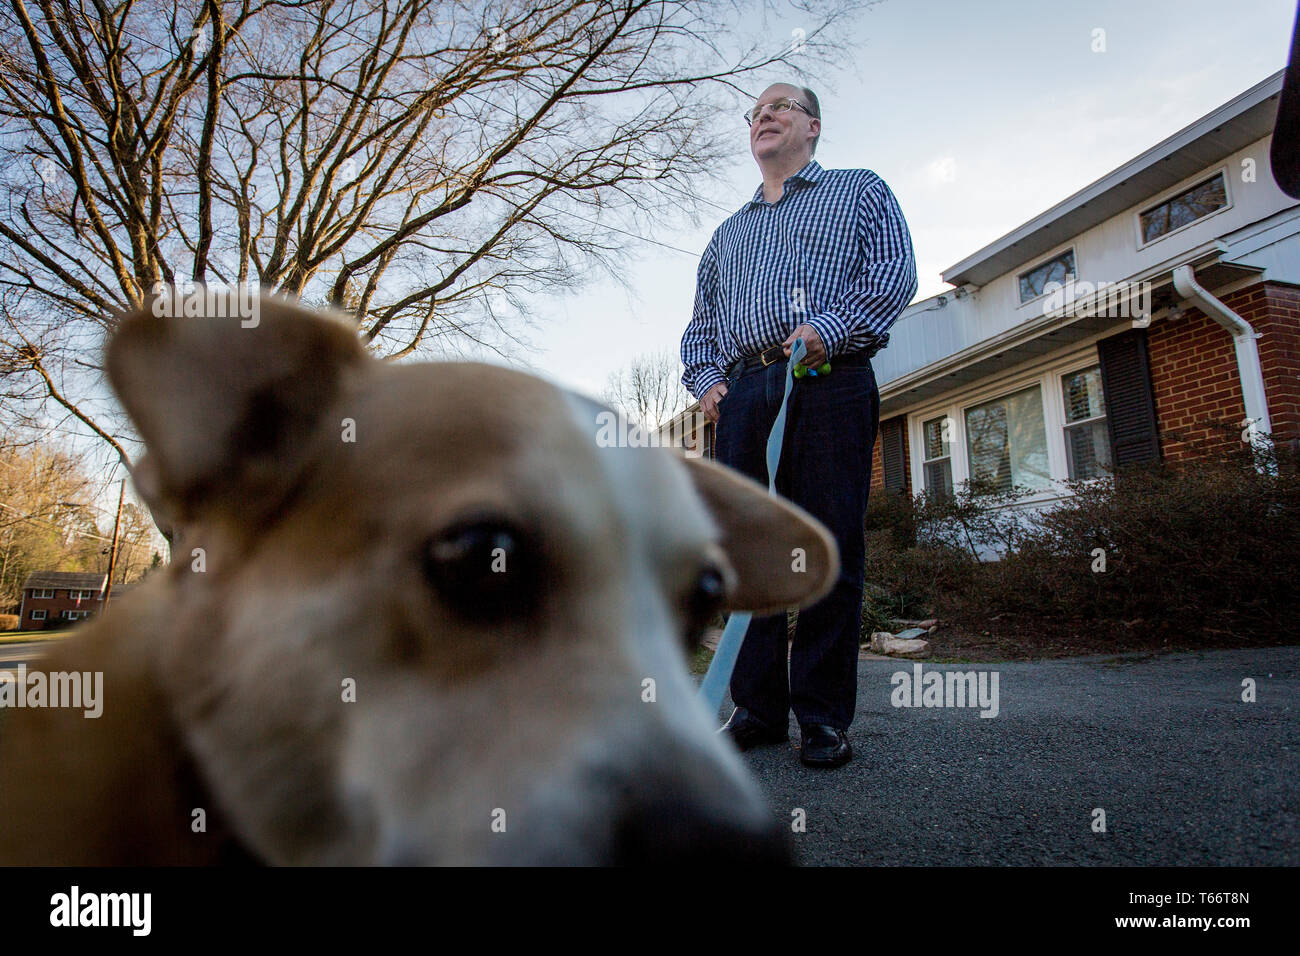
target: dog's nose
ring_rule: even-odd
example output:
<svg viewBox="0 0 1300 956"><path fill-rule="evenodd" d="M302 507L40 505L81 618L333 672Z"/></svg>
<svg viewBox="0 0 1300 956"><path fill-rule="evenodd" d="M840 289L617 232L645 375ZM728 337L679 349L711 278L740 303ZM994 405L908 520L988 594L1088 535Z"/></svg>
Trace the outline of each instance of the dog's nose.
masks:
<svg viewBox="0 0 1300 956"><path fill-rule="evenodd" d="M794 864L790 842L784 831L775 821L745 822L702 812L690 804L660 802L630 811L616 829L611 862L615 865L635 866L692 863L744 864L786 866Z"/></svg>

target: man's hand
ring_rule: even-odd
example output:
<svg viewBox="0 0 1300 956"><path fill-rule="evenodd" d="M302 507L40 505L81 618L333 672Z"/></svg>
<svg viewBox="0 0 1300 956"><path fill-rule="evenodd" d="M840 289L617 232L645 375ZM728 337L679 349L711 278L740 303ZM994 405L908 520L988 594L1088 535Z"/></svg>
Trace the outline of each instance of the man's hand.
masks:
<svg viewBox="0 0 1300 956"><path fill-rule="evenodd" d="M727 388L724 382L719 382L710 388L700 400L701 409L710 421L716 423L720 417L720 411L719 404L727 393Z"/></svg>
<svg viewBox="0 0 1300 956"><path fill-rule="evenodd" d="M815 329L811 325L804 324L797 327L783 343L785 353L788 357L792 351L793 343L800 338L805 342L806 354L801 363L807 368L816 369L827 361L827 354L823 343Z"/></svg>

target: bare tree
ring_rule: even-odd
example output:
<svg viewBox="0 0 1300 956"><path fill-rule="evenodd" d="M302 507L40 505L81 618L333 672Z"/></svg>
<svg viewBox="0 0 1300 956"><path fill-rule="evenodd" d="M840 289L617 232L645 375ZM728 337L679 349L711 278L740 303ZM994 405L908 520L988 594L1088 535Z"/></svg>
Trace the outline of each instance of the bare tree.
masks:
<svg viewBox="0 0 1300 956"><path fill-rule="evenodd" d="M605 401L622 412L634 423L658 429L691 404L692 398L681 383L682 365L674 352L665 350L658 353L637 357L627 366L610 376L604 395Z"/></svg>
<svg viewBox="0 0 1300 956"><path fill-rule="evenodd" d="M355 310L361 336L379 355L396 357L466 345L504 349L524 335L526 295L570 286L602 267L616 277L628 240L668 214L690 213L735 143L730 113L762 78L803 73L845 57L850 33L841 27L869 0L803 0L797 41L767 20L775 5L763 2L757 15L734 4L688 0L456 0L37 0L9 0L0 21L0 392L13 415L70 414L130 464L129 440L99 373L98 348L122 311L143 304L157 283L250 283Z"/></svg>
<svg viewBox="0 0 1300 956"><path fill-rule="evenodd" d="M97 528L89 501L96 490L78 455L58 447L27 441L20 443L6 434L0 434L0 609L16 606L20 599L22 583L28 573L39 570L102 570L106 565L100 554L108 540Z"/></svg>

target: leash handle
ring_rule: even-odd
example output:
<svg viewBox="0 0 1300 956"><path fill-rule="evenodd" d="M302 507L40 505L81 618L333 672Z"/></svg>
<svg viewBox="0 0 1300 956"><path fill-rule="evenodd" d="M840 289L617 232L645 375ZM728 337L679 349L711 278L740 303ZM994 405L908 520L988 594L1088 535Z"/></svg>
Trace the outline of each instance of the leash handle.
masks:
<svg viewBox="0 0 1300 956"><path fill-rule="evenodd" d="M699 691L700 698L713 714L719 712L725 692L729 685L752 615L748 612L733 612L729 618ZM783 397L779 410L767 440L766 455L769 494L776 495L775 482L782 450L789 398L794 384L796 363L806 354L806 346L802 339L795 339L787 367Z"/></svg>

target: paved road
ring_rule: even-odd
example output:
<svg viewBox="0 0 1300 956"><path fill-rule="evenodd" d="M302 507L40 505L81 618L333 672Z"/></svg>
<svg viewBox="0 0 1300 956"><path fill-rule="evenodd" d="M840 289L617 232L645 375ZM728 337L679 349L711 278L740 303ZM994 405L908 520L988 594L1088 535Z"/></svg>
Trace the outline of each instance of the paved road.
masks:
<svg viewBox="0 0 1300 956"><path fill-rule="evenodd" d="M25 662L30 665L50 649L52 643L47 640L38 640L34 641L14 642L0 644L0 669L15 669L19 663Z"/></svg>
<svg viewBox="0 0 1300 956"><path fill-rule="evenodd" d="M1130 655L1029 663L924 665L924 671L997 670L1000 711L996 718L980 718L978 709L892 707L892 673L911 670L911 661L861 661L857 717L850 733L856 759L837 771L803 769L792 746L799 739L793 719L791 746L761 748L745 755L774 808L789 817L793 808L806 810L806 832L794 836L800 863L816 865L1220 865L1300 864L1300 647L1158 656ZM1255 679L1257 702L1242 702L1242 680ZM1105 809L1107 833L1092 832L1094 808Z"/></svg>

